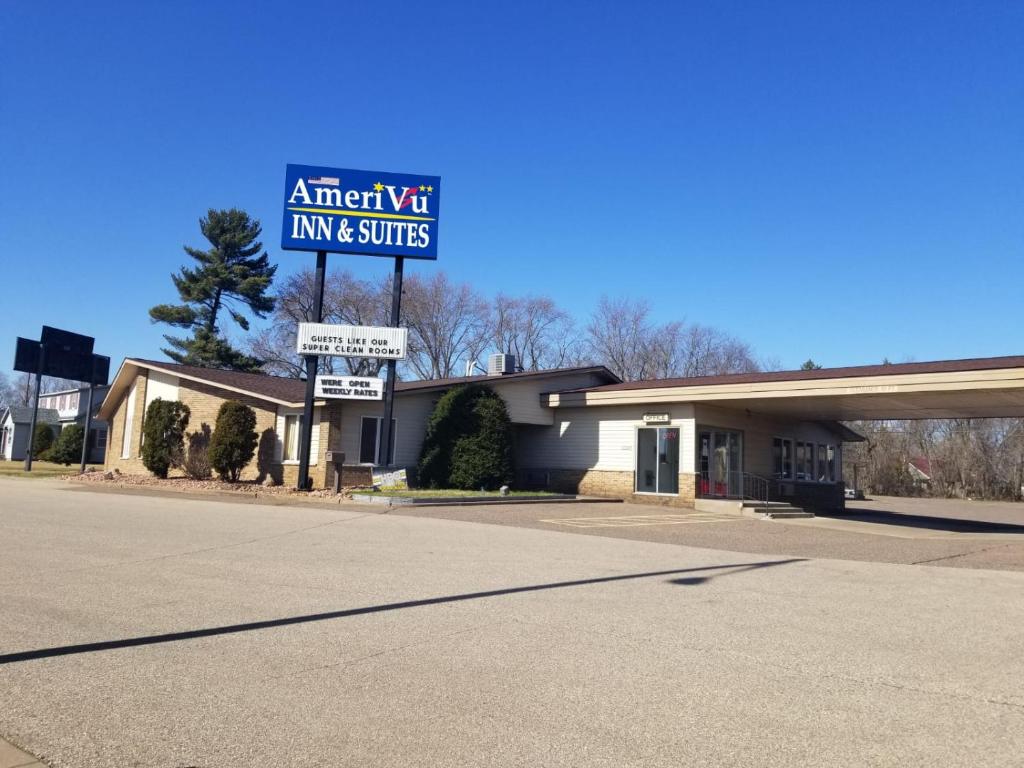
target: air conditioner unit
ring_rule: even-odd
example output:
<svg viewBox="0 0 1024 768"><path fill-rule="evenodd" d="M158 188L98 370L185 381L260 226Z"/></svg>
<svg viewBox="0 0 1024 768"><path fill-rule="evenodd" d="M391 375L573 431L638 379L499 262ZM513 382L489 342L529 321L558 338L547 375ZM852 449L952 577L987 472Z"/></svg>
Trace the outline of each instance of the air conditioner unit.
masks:
<svg viewBox="0 0 1024 768"><path fill-rule="evenodd" d="M517 368L515 355L509 354L497 353L489 356L487 372L489 376L500 376L515 373Z"/></svg>

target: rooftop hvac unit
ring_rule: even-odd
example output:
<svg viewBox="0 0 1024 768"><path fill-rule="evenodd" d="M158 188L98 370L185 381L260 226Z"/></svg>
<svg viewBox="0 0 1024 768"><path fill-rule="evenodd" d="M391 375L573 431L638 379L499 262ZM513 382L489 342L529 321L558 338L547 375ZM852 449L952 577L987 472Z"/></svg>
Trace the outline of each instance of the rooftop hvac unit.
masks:
<svg viewBox="0 0 1024 768"><path fill-rule="evenodd" d="M489 376L498 376L516 373L516 359L515 355L498 353L489 356L488 361L488 368L487 372Z"/></svg>

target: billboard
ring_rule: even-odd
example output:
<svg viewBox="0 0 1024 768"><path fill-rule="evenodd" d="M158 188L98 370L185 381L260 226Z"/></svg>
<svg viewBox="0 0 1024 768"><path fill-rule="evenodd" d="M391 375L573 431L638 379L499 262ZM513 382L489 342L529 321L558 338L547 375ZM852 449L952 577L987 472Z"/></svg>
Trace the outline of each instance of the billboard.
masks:
<svg viewBox="0 0 1024 768"><path fill-rule="evenodd" d="M440 177L288 164L286 175L281 247L286 250L320 251L379 256L399 256L436 261L440 199Z"/></svg>
<svg viewBox="0 0 1024 768"><path fill-rule="evenodd" d="M348 357L363 357L399 360L406 357L408 329L403 327L399 328L312 323L298 323L296 352L301 355L326 355Z"/></svg>

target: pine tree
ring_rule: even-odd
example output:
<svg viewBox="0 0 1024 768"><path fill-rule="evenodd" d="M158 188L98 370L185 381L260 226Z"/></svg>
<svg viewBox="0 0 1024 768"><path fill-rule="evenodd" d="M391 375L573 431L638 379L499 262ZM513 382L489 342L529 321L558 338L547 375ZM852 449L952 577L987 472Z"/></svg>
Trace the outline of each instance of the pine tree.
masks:
<svg viewBox="0 0 1024 768"><path fill-rule="evenodd" d="M801 365L800 370L817 370L822 368L821 364L817 364L813 359L809 359Z"/></svg>
<svg viewBox="0 0 1024 768"><path fill-rule="evenodd" d="M219 210L210 209L206 217L200 220L200 229L212 247L205 251L187 246L183 249L199 266L192 268L185 266L172 278L182 303L157 305L149 311L152 321L192 330L192 337L182 338L164 335L170 347L162 350L168 357L177 362L204 367L252 371L259 368L263 362L233 348L222 334L218 321L222 311L226 311L242 330L249 331L249 321L240 310L247 308L254 316L262 318L274 309L274 299L267 294L277 267L271 264L259 238L262 230L260 223L239 209Z"/></svg>

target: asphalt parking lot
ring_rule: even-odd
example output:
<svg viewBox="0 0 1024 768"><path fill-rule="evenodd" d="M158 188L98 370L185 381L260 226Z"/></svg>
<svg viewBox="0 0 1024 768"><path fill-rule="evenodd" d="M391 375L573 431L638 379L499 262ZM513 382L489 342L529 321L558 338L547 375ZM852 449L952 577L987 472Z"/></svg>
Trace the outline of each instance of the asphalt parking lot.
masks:
<svg viewBox="0 0 1024 768"><path fill-rule="evenodd" d="M584 534L769 555L1024 571L1024 504L880 497L850 503L846 513L811 519L762 520L676 508L623 503L506 505L499 506L399 508L393 513L552 530L564 530Z"/></svg>
<svg viewBox="0 0 1024 768"><path fill-rule="evenodd" d="M579 766L1018 765L1024 746L1023 574L1006 571L926 567L746 553L635 539L636 530L702 531L708 526L760 526L765 530L803 529L756 521L683 523L602 529L543 523L500 525L346 509L325 509L79 492L47 481L0 481L0 734L54 766ZM624 505L577 505L574 517L623 516ZM643 514L672 514L672 510L643 507Z"/></svg>

